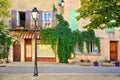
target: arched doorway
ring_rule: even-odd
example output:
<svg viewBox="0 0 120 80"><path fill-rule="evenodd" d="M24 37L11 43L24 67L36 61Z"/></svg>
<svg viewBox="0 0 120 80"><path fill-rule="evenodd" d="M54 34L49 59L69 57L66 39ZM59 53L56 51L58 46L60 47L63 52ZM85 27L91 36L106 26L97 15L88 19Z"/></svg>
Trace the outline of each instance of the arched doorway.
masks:
<svg viewBox="0 0 120 80"><path fill-rule="evenodd" d="M19 41L15 41L13 45L13 61L20 61L21 59L21 45Z"/></svg>

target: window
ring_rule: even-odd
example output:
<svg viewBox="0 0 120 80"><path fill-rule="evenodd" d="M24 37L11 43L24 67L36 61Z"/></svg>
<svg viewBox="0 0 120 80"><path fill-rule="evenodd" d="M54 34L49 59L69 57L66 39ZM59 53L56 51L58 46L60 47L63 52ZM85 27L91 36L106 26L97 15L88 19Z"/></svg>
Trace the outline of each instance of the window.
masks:
<svg viewBox="0 0 120 80"><path fill-rule="evenodd" d="M31 11L29 11L31 10L21 11L12 10L12 15L13 15L12 19L11 23L12 21L11 28L17 29L15 28L19 28L22 27L29 28L30 28L30 23L31 19L30 21L31 17L30 15ZM16 27L16 26L17 26L18 27Z"/></svg>
<svg viewBox="0 0 120 80"><path fill-rule="evenodd" d="M25 12L17 12L17 20L16 18L17 22L17 26L24 27L25 27Z"/></svg>
<svg viewBox="0 0 120 80"><path fill-rule="evenodd" d="M52 12L43 12L43 28L46 28L51 27L52 23Z"/></svg>
<svg viewBox="0 0 120 80"><path fill-rule="evenodd" d="M96 45L92 42L91 41L90 48L90 53L94 54L98 54L98 49Z"/></svg>
<svg viewBox="0 0 120 80"><path fill-rule="evenodd" d="M74 49L74 52L77 54L81 54L82 53L79 48L79 45L77 43Z"/></svg>
<svg viewBox="0 0 120 80"><path fill-rule="evenodd" d="M25 27L25 12L19 12L20 18L20 25L21 27Z"/></svg>

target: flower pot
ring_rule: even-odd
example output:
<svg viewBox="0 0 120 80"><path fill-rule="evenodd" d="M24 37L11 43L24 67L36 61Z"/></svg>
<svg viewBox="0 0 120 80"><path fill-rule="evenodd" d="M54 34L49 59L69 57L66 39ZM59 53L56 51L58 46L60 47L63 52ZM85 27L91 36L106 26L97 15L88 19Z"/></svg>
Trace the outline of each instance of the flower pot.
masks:
<svg viewBox="0 0 120 80"><path fill-rule="evenodd" d="M94 62L94 66L98 66L99 63L98 62Z"/></svg>
<svg viewBox="0 0 120 80"><path fill-rule="evenodd" d="M120 66L120 63L115 63L115 66L118 67Z"/></svg>
<svg viewBox="0 0 120 80"><path fill-rule="evenodd" d="M68 59L68 63L71 64L75 63L74 62L74 59Z"/></svg>

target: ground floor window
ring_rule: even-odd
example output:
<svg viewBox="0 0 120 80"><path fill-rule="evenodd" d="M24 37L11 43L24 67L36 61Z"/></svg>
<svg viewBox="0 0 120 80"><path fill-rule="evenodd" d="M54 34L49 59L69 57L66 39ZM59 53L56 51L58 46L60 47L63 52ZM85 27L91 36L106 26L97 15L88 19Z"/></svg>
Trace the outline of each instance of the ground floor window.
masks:
<svg viewBox="0 0 120 80"><path fill-rule="evenodd" d="M77 54L81 54L83 52L81 52L78 44L76 44L74 50L75 53Z"/></svg>
<svg viewBox="0 0 120 80"><path fill-rule="evenodd" d="M51 47L51 45L47 44L43 44L39 43L38 45L37 43L37 53L38 55L36 56L41 57L55 57L55 54Z"/></svg>
<svg viewBox="0 0 120 80"><path fill-rule="evenodd" d="M96 45L92 42L90 44L90 53L93 54L98 54L98 49Z"/></svg>

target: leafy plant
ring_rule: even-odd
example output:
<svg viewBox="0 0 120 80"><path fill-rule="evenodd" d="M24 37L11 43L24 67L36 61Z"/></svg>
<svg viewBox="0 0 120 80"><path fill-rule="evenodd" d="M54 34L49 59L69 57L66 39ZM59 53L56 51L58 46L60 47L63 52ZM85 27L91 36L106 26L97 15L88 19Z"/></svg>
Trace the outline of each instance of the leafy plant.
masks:
<svg viewBox="0 0 120 80"><path fill-rule="evenodd" d="M7 58L8 52L9 54L9 49L12 42L12 38L10 37L8 32L6 30L5 32L1 32L0 35L1 33L0 38L0 58Z"/></svg>
<svg viewBox="0 0 120 80"><path fill-rule="evenodd" d="M80 13L78 17L77 18L78 20L82 18L88 18L90 21L91 22L87 25L83 27L89 29L87 30L99 29L97 28L101 29L109 27L109 28L114 27L119 27L120 25L120 18L119 20L120 16L120 1L118 0L79 0L81 1L81 5L79 9L78 8L77 12Z"/></svg>
<svg viewBox="0 0 120 80"><path fill-rule="evenodd" d="M92 62L88 59L81 59L80 62Z"/></svg>
<svg viewBox="0 0 120 80"><path fill-rule="evenodd" d="M51 44L52 47L55 52L56 50L58 55L59 61L59 62L64 63L68 63L68 59L71 53L73 52L74 48L72 40L73 39L73 35L70 28L69 29L69 25L67 21L65 21L63 17L61 16L63 15L59 15L57 14L56 16L59 22L56 26L57 27L51 28L42 29L40 33L42 42L49 42L47 43Z"/></svg>
<svg viewBox="0 0 120 80"><path fill-rule="evenodd" d="M100 52L100 43L99 38L97 38L96 39L95 34L93 30L87 31L83 31L81 32L77 30L73 32L71 30L69 27L69 25L67 21L65 21L63 17L61 16L63 15L56 15L57 18L59 22L56 26L56 27L43 29L42 28L40 32L41 42L46 43L46 42L50 44L51 44L52 48L53 48L54 52L58 54L59 62L66 63L68 63L68 58L70 57L71 53L74 53L74 48L77 43L79 46L80 51L83 52L83 47L85 41L86 43L86 47L89 54L90 49L89 46L90 48L90 43L93 42L94 42L99 49Z"/></svg>

